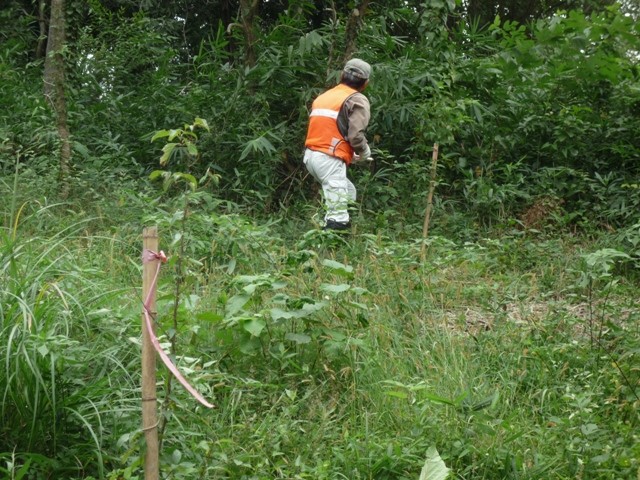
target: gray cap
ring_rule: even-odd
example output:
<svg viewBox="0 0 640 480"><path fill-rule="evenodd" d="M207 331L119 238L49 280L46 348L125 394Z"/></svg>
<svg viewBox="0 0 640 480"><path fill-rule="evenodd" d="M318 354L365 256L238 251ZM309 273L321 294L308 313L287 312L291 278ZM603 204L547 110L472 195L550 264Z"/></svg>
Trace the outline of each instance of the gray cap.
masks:
<svg viewBox="0 0 640 480"><path fill-rule="evenodd" d="M348 61L345 65L343 71L352 75L357 78L368 80L370 76L372 68L368 63L359 59L355 58Z"/></svg>

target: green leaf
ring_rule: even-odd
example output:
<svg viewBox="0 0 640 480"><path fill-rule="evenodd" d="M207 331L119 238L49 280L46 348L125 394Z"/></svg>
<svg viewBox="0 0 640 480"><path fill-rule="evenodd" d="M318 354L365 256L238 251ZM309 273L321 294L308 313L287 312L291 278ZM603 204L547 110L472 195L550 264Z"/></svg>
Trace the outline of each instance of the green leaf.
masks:
<svg viewBox="0 0 640 480"><path fill-rule="evenodd" d="M598 464L606 462L612 457L609 453L603 453L605 454L594 456L596 457L591 458L590 462Z"/></svg>
<svg viewBox="0 0 640 480"><path fill-rule="evenodd" d="M15 480L22 480L26 476L29 471L30 466L32 462L32 458L27 458L24 464L17 472L12 478Z"/></svg>
<svg viewBox="0 0 640 480"><path fill-rule="evenodd" d="M156 132L151 139L151 143L152 142L160 138L168 137L169 135L169 131L167 130L161 130L157 132Z"/></svg>
<svg viewBox="0 0 640 480"><path fill-rule="evenodd" d="M222 315L212 312L203 312L196 315L196 319L200 321L215 323L217 323L221 321L224 317Z"/></svg>
<svg viewBox="0 0 640 480"><path fill-rule="evenodd" d="M396 391L385 391L384 394L391 397L402 399L406 399L408 398L408 394L406 392Z"/></svg>
<svg viewBox="0 0 640 480"><path fill-rule="evenodd" d="M283 281L276 281L271 284L271 288L274 290L277 290L285 288L287 286L287 282Z"/></svg>
<svg viewBox="0 0 640 480"><path fill-rule="evenodd" d="M227 266L227 274L233 274L233 271L234 273L236 267L237 261L235 258L232 258L229 262Z"/></svg>
<svg viewBox="0 0 640 480"><path fill-rule="evenodd" d="M348 284L341 284L337 285L331 284L322 284L320 287L321 290L330 293L341 293L346 291L350 289L352 287Z"/></svg>
<svg viewBox="0 0 640 480"><path fill-rule="evenodd" d="M243 329L255 337L259 337L262 332L266 326L266 322L261 319L252 319L243 323Z"/></svg>
<svg viewBox="0 0 640 480"><path fill-rule="evenodd" d="M435 447L430 447L427 451L427 457L419 478L419 480L445 480L449 477L450 469L446 467L446 466Z"/></svg>
<svg viewBox="0 0 640 480"><path fill-rule="evenodd" d="M367 289L359 287L353 287L351 291L357 295L371 294L370 293Z"/></svg>
<svg viewBox="0 0 640 480"><path fill-rule="evenodd" d="M249 334L240 344L240 351L244 354L249 355L253 355L259 350L261 345L260 343L260 339Z"/></svg>
<svg viewBox="0 0 640 480"><path fill-rule="evenodd" d="M324 308L328 303L321 301L319 302L311 303L307 303L303 305L302 309L299 310L298 317L303 318L308 316Z"/></svg>
<svg viewBox="0 0 640 480"><path fill-rule="evenodd" d="M322 261L322 265L326 267L336 274L342 276L346 278L353 278L353 266L345 265L339 262L330 259L326 259Z"/></svg>
<svg viewBox="0 0 640 480"><path fill-rule="evenodd" d="M175 173L174 176L177 179L183 180L187 182L191 188L194 192L197 188L198 183L196 178L193 175L185 173Z"/></svg>
<svg viewBox="0 0 640 480"><path fill-rule="evenodd" d="M289 319L297 317L295 312L287 311L286 311L279 308L274 308L270 310L270 312L271 318L275 321L282 319Z"/></svg>
<svg viewBox="0 0 640 480"><path fill-rule="evenodd" d="M73 149L81 155L84 159L88 159L90 157L90 153L88 148L83 144L77 141L73 141Z"/></svg>
<svg viewBox="0 0 640 480"><path fill-rule="evenodd" d="M166 178L166 177L168 174L168 172L160 170L155 170L149 175L149 179L153 181L161 177Z"/></svg>
<svg viewBox="0 0 640 480"><path fill-rule="evenodd" d="M194 157L197 157L198 153L198 149L197 149L196 145L190 142L187 142L186 147L187 145L187 150L190 155Z"/></svg>
<svg viewBox="0 0 640 480"><path fill-rule="evenodd" d="M356 302L348 302L348 305L352 306L352 307L366 311L370 310L369 309L367 305L362 303Z"/></svg>
<svg viewBox="0 0 640 480"><path fill-rule="evenodd" d="M172 463L175 465L179 464L182 458L182 452L179 450L177 449L172 452L171 460L172 458Z"/></svg>
<svg viewBox="0 0 640 480"><path fill-rule="evenodd" d="M210 131L210 129L207 120L197 117L195 120L193 125L195 126L199 126L204 128L208 131Z"/></svg>
<svg viewBox="0 0 640 480"><path fill-rule="evenodd" d="M160 159L160 165L164 166L165 165L167 164L174 150L177 146L179 144L175 143L167 143L162 147L163 154Z"/></svg>
<svg viewBox="0 0 640 480"><path fill-rule="evenodd" d="M581 426L581 432L586 436L587 436L591 435L599 430L598 426L596 424L590 423L589 424L585 424Z"/></svg>
<svg viewBox="0 0 640 480"><path fill-rule="evenodd" d="M227 303L225 307L225 312L227 316L233 316L243 308L250 299L250 295L239 294L232 296Z"/></svg>
<svg viewBox="0 0 640 480"><path fill-rule="evenodd" d="M272 282L270 274L264 274L262 275L240 275L236 276L233 280L234 283L246 283L246 284L259 282L261 286L262 285L267 285Z"/></svg>
<svg viewBox="0 0 640 480"><path fill-rule="evenodd" d="M309 335L303 334L292 333L288 333L285 335L285 339L293 342L297 344L306 344L311 342L311 338Z"/></svg>
<svg viewBox="0 0 640 480"><path fill-rule="evenodd" d="M194 311L198 305L201 299L199 296L194 294L190 294L184 298L184 305L185 309L191 312L195 312Z"/></svg>
<svg viewBox="0 0 640 480"><path fill-rule="evenodd" d="M240 156L240 160L243 160L252 153L258 153L264 155L273 154L276 150L272 143L268 139L263 136L258 137L258 138L248 141Z"/></svg>
<svg viewBox="0 0 640 480"><path fill-rule="evenodd" d="M425 398L429 401L434 403L455 406L457 405L457 402L435 395L428 393L424 393Z"/></svg>

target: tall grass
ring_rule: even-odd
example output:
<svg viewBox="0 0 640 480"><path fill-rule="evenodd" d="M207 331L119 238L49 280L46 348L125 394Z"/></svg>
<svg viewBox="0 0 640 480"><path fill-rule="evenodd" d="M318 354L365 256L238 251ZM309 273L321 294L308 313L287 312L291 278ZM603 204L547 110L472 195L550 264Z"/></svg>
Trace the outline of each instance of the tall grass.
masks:
<svg viewBox="0 0 640 480"><path fill-rule="evenodd" d="M15 216L10 229L0 230L0 356L3 360L0 372L0 391L2 395L0 410L0 456L11 461L13 474L29 463L29 470L74 477L90 473L103 477L110 458L102 452L108 437L120 429L118 417L126 416L128 398L135 398L135 378L130 363L135 358L130 347L118 337L127 329L120 325L127 303L114 304L108 311L104 305L131 292L118 286L99 269L107 262L84 249L89 239L84 233L92 219L65 218L66 225L49 226L52 233L42 234L41 223L55 221L52 212L60 207L37 208L25 215ZM92 242L100 249L99 241L94 238Z"/></svg>

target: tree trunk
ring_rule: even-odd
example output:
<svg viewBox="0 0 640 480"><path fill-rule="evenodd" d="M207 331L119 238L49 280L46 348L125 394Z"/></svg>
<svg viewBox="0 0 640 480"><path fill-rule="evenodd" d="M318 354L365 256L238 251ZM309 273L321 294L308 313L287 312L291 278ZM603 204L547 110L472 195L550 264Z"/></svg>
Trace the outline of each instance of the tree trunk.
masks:
<svg viewBox="0 0 640 480"><path fill-rule="evenodd" d="M245 42L245 65L249 67L255 66L256 62L256 54L255 50L256 38L254 22L255 16L257 15L258 9L260 3L259 0L240 0L241 21Z"/></svg>
<svg viewBox="0 0 640 480"><path fill-rule="evenodd" d="M44 94L55 114L57 131L61 142L59 164L59 181L61 196L67 198L69 191L69 175L71 159L71 150L70 135L67 122L67 110L65 92L64 60L62 53L65 41L65 0L51 0L51 12L44 71Z"/></svg>
<svg viewBox="0 0 640 480"><path fill-rule="evenodd" d="M370 0L362 0L358 8L354 8L351 13L347 22L346 31L346 39L345 50L343 58L343 64L351 58L357 47L357 38L364 19L364 17Z"/></svg>
<svg viewBox="0 0 640 480"><path fill-rule="evenodd" d="M38 5L38 14L39 36L35 54L37 60L45 57L46 52L47 40L46 6L45 0L39 0Z"/></svg>

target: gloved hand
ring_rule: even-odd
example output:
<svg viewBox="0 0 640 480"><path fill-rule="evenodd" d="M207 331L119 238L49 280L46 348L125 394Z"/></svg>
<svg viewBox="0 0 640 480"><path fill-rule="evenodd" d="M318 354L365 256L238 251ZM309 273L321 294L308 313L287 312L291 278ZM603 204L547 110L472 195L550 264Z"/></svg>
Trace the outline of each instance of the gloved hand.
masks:
<svg viewBox="0 0 640 480"><path fill-rule="evenodd" d="M368 145L367 144L366 148L360 155L356 154L353 155L352 163L357 164L355 163L360 163L365 161L370 162L374 160L371 156L371 151Z"/></svg>
<svg viewBox="0 0 640 480"><path fill-rule="evenodd" d="M360 155L354 154L352 160L351 164L360 164L366 162L372 162L374 158L370 157L366 158Z"/></svg>

